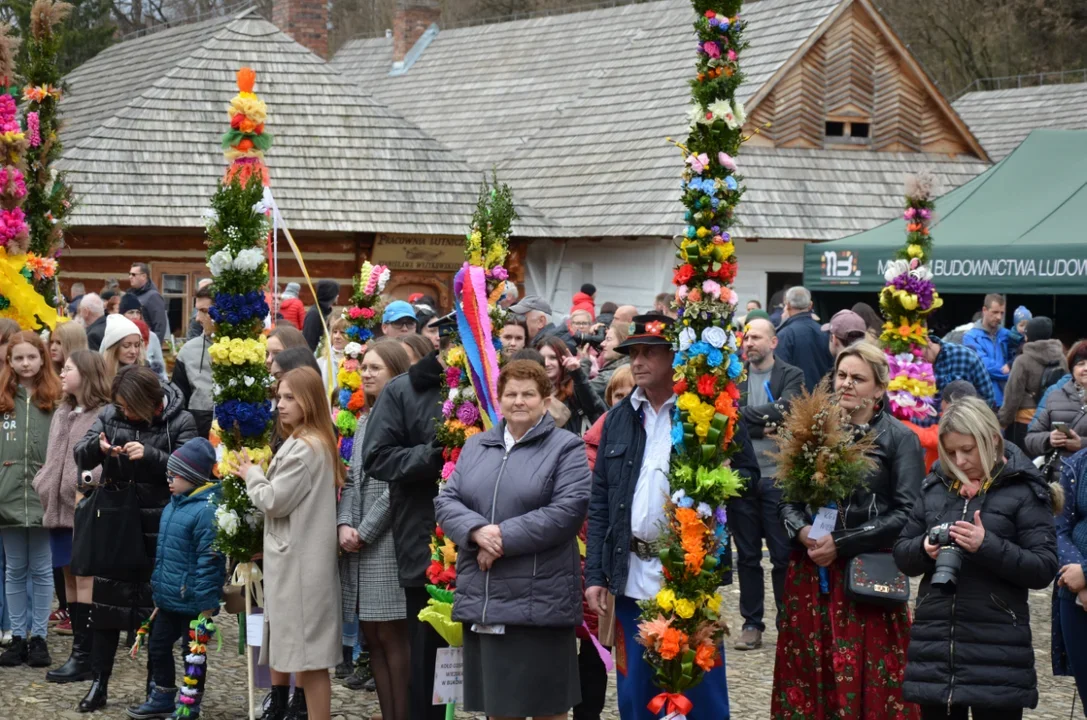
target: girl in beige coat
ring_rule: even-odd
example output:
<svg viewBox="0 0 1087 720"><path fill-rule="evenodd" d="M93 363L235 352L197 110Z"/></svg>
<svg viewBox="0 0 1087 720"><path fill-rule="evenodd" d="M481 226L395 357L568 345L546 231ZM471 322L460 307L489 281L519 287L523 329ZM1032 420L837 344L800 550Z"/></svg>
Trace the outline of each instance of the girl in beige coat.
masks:
<svg viewBox="0 0 1087 720"><path fill-rule="evenodd" d="M327 720L330 715L330 682L328 669L338 664L341 653L341 593L337 564L336 490L343 485L345 470L336 453L335 431L320 375L310 368L300 368L283 375L276 394L281 435L288 438L277 452L266 475L259 466L244 461L236 470L246 481L248 494L256 507L265 513L264 538L265 612L261 660L273 669L272 703L286 705L286 674L293 672L304 693L310 720Z"/></svg>

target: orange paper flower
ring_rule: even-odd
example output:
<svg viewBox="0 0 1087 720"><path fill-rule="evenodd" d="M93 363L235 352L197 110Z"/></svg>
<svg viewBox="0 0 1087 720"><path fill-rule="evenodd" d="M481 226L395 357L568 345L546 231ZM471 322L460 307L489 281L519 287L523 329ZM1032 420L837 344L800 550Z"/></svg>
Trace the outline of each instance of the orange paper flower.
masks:
<svg viewBox="0 0 1087 720"><path fill-rule="evenodd" d="M252 92L255 84L255 79L256 75L255 71L248 67L244 67L238 70L236 77L237 79L237 86L241 92Z"/></svg>
<svg viewBox="0 0 1087 720"><path fill-rule="evenodd" d="M715 647L711 644L701 644L696 651L695 663L706 672L712 671L716 661L716 654Z"/></svg>
<svg viewBox="0 0 1087 720"><path fill-rule="evenodd" d="M660 656L666 660L673 660L681 651L683 646L687 640L686 634L673 628L669 628L664 631L659 649Z"/></svg>

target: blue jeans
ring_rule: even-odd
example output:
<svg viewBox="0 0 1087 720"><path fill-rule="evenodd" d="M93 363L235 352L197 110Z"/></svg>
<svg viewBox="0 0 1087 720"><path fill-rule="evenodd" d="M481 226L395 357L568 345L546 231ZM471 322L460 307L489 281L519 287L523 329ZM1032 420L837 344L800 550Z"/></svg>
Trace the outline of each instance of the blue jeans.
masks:
<svg viewBox="0 0 1087 720"><path fill-rule="evenodd" d="M0 631L10 631L11 627L7 603L5 593L5 581L6 565L2 537L0 537Z"/></svg>
<svg viewBox="0 0 1087 720"><path fill-rule="evenodd" d="M1075 603L1074 597L1067 597L1063 591L1059 600L1060 622L1065 648L1078 691L1081 698L1087 698L1087 611ZM1087 718L1087 707L1083 712Z"/></svg>
<svg viewBox="0 0 1087 720"><path fill-rule="evenodd" d="M3 541L6 559L5 576L5 591L13 634L25 639L33 636L46 638L53 591L52 560L48 529L38 528L3 528L0 532ZM31 580L33 610L28 609L27 575Z"/></svg>

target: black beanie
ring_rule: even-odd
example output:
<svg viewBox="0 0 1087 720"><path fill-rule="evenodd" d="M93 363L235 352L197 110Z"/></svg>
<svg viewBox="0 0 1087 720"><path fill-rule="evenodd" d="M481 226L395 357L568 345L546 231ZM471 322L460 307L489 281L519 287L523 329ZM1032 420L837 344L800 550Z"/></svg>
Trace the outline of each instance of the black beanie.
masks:
<svg viewBox="0 0 1087 720"><path fill-rule="evenodd" d="M1049 318L1042 316L1037 316L1027 321L1025 334L1028 342L1047 340L1051 339L1053 330L1053 323Z"/></svg>
<svg viewBox="0 0 1087 720"><path fill-rule="evenodd" d="M122 314L132 310L142 310L142 306L138 298L133 293L126 293L121 296L119 308L119 312Z"/></svg>
<svg viewBox="0 0 1087 720"><path fill-rule="evenodd" d="M590 283L585 283L580 287L580 292L584 293L590 296L594 296L597 291L596 286Z"/></svg>

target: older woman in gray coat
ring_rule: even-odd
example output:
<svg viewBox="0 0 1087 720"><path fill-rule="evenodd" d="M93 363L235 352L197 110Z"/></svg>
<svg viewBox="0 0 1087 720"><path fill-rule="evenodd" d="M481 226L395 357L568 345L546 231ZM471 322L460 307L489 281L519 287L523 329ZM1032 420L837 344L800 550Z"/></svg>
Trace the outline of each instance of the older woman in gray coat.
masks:
<svg viewBox="0 0 1087 720"><path fill-rule="evenodd" d="M464 623L464 709L501 717L563 718L580 699L575 628L581 624L580 567L577 534L587 512L591 478L583 443L576 435L556 427L547 410L551 394L550 382L542 366L531 361L513 361L503 369L497 385L504 422L467 440L453 475L435 501L437 521L445 533L458 545L457 580L453 618Z"/></svg>

